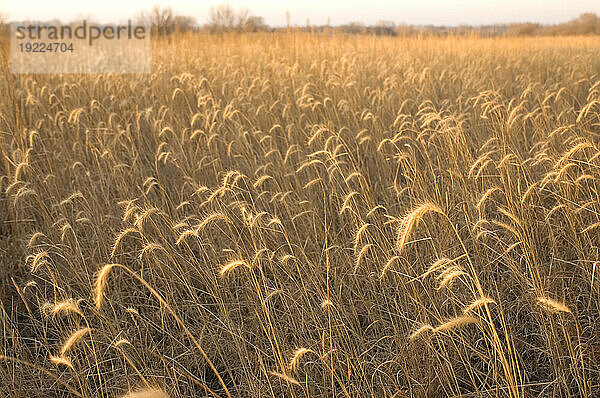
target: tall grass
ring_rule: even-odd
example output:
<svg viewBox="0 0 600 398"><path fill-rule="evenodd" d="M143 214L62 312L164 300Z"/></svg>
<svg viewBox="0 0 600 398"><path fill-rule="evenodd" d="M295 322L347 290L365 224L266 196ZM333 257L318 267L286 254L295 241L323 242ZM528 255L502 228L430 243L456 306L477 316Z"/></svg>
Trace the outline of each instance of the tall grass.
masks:
<svg viewBox="0 0 600 398"><path fill-rule="evenodd" d="M595 396L600 394L599 284L600 206L600 38L479 39L475 37L411 39L310 35L291 32L271 35L180 36L154 42L152 75L12 75L2 63L0 113L0 396L160 397L227 396L277 397L527 396Z"/></svg>

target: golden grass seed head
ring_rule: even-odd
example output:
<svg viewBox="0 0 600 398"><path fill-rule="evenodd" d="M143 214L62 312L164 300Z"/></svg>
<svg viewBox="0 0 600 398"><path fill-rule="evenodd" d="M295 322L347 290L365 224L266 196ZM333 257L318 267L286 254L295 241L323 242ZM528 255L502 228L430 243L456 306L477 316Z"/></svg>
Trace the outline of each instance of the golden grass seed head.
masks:
<svg viewBox="0 0 600 398"><path fill-rule="evenodd" d="M243 266L247 268L250 268L246 261L242 260L234 260L221 267L220 274L223 277L227 276L240 266Z"/></svg>
<svg viewBox="0 0 600 398"><path fill-rule="evenodd" d="M300 384L297 380L290 376L285 374L274 371L270 371L269 373L273 376L274 376L287 382L288 383L295 385L300 386Z"/></svg>
<svg viewBox="0 0 600 398"><path fill-rule="evenodd" d="M422 325L412 333L410 334L409 339L412 341L427 333L435 331L434 330L434 328L430 325Z"/></svg>
<svg viewBox="0 0 600 398"><path fill-rule="evenodd" d="M536 300L539 305L546 310L550 312L558 313L562 312L563 313L571 313L570 308L563 303L557 301L551 298L545 297L538 297Z"/></svg>
<svg viewBox="0 0 600 398"><path fill-rule="evenodd" d="M300 361L301 358L305 355L309 353L314 353L314 351L310 349L303 347L296 349L290 361L289 365L289 369L293 372L297 371Z"/></svg>
<svg viewBox="0 0 600 398"><path fill-rule="evenodd" d="M121 398L170 398L163 390L152 388L147 388L139 390L130 392L122 396Z"/></svg>
<svg viewBox="0 0 600 398"><path fill-rule="evenodd" d="M447 331L463 327L469 325L479 323L478 319L474 317L466 315L455 317L448 320L444 323L434 328L433 332L436 333Z"/></svg>
<svg viewBox="0 0 600 398"><path fill-rule="evenodd" d="M493 299L484 296L477 299L463 308L463 314L467 314L480 308L487 305L496 303Z"/></svg>
<svg viewBox="0 0 600 398"><path fill-rule="evenodd" d="M60 356L63 357L66 352L70 350L72 346L80 340L86 334L91 332L91 328L82 328L72 333L69 337L63 344L60 351Z"/></svg>
<svg viewBox="0 0 600 398"><path fill-rule="evenodd" d="M397 250L401 253L403 251L414 228L417 224L426 214L431 212L443 214L443 211L437 206L431 203L423 203L415 208L402 219L398 230L396 246Z"/></svg>

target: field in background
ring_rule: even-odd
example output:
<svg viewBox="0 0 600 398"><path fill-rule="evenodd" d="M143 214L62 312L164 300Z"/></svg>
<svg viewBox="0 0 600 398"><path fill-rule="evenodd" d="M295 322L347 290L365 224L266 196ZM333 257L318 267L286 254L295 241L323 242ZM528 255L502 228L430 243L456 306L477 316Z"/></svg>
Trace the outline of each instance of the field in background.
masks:
<svg viewBox="0 0 600 398"><path fill-rule="evenodd" d="M592 397L600 393L600 56L600 37L518 39L347 37L280 33L275 35L185 35L154 41L152 75L21 76L8 74L4 60L0 81L0 311L0 395L7 397L50 396L115 397L137 387L161 387L173 397L221 396L244 397L377 397L500 396Z"/></svg>

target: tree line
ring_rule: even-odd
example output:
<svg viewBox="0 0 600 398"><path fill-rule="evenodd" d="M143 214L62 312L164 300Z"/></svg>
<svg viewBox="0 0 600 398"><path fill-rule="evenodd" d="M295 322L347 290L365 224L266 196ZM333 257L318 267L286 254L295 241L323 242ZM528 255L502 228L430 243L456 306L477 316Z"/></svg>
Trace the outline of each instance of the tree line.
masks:
<svg viewBox="0 0 600 398"><path fill-rule="evenodd" d="M141 15L141 20L153 29L159 35L168 34L178 31L203 31L211 33L238 32L270 32L289 29L311 32L338 32L348 34L365 34L382 36L445 35L460 35L473 34L485 36L546 36L569 35L600 35L600 19L595 13L584 13L577 18L562 24L546 25L535 23L520 23L473 26L463 25L452 27L430 25L426 26L416 26L404 24L396 24L392 21L381 21L373 25L367 25L361 22L354 22L333 27L329 23L325 25L311 25L309 21L303 26L290 27L290 15L286 13L287 27L272 27L266 24L263 17L252 15L248 9L235 9L227 3L209 9L206 25L199 25L194 17L176 15L170 7L156 7L150 12Z"/></svg>
<svg viewBox="0 0 600 398"><path fill-rule="evenodd" d="M548 25L528 22L522 23L475 26L462 25L453 27L439 26L418 26L402 24L398 25L391 21L381 21L371 26L360 22L353 22L333 27L329 24L317 26L311 25L309 21L303 26L290 26L290 14L286 13L287 27L272 27L267 24L263 17L254 15L247 9L234 9L230 4L222 4L209 9L206 22L203 26L194 17L175 13L171 7L162 7L156 6L149 11L140 13L136 18L137 22L151 27L152 34L160 36L168 35L179 32L202 31L215 34L230 32L242 33L247 32L270 32L293 29L297 31L354 34L363 34L383 36L399 36L432 35L436 36L473 34L483 36L547 36L570 35L600 35L600 19L595 13L584 13L577 18L562 24ZM0 14L0 31L7 31L7 16Z"/></svg>

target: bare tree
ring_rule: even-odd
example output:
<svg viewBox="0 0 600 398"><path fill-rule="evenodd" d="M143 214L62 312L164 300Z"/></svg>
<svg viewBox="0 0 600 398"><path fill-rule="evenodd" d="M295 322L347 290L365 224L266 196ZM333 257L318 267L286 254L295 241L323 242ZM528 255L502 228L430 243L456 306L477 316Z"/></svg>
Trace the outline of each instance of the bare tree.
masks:
<svg viewBox="0 0 600 398"><path fill-rule="evenodd" d="M228 4L222 4L215 7L211 7L209 11L208 22L207 24L210 31L216 33L233 30L236 20L235 10Z"/></svg>
<svg viewBox="0 0 600 398"><path fill-rule="evenodd" d="M197 27L197 22L195 18L189 16L177 15L173 19L173 24L176 31L180 32L184 32L188 31L193 30Z"/></svg>
<svg viewBox="0 0 600 398"><path fill-rule="evenodd" d="M174 16L173 11L171 7L164 7L156 6L149 12L142 12L139 18L140 22L150 27L151 27L152 32L159 35L163 35L172 33L174 29Z"/></svg>
<svg viewBox="0 0 600 398"><path fill-rule="evenodd" d="M600 33L600 20L596 14L592 13L584 13L579 16L573 23L577 26L574 33L579 34L591 34Z"/></svg>
<svg viewBox="0 0 600 398"><path fill-rule="evenodd" d="M362 22L358 22L354 21L356 22L351 22L347 24L339 26L339 30L342 32L352 34L358 34L366 31L366 27Z"/></svg>
<svg viewBox="0 0 600 398"><path fill-rule="evenodd" d="M525 22L527 23L521 23L511 24L507 29L506 34L509 36L533 36L538 32L540 28L540 24Z"/></svg>
<svg viewBox="0 0 600 398"><path fill-rule="evenodd" d="M246 25L248 20L250 16L250 13L248 9L243 8L243 9L238 10L236 14L236 23L237 21L235 28L238 32L241 31L245 30Z"/></svg>
<svg viewBox="0 0 600 398"><path fill-rule="evenodd" d="M249 32L256 32L265 31L269 30L269 29L268 25L264 22L264 18L259 16L249 16L246 20L245 24L244 31Z"/></svg>
<svg viewBox="0 0 600 398"><path fill-rule="evenodd" d="M396 25L393 21L383 20L379 20L373 28L374 33L377 35L388 35L395 36L396 34Z"/></svg>
<svg viewBox="0 0 600 398"><path fill-rule="evenodd" d="M171 7L163 7L155 6L150 12L142 12L138 17L139 24L140 23L150 27L153 34L162 35L168 35L174 32L183 32L195 29L197 26L197 22L194 17L183 15L176 15L173 11Z"/></svg>
<svg viewBox="0 0 600 398"><path fill-rule="evenodd" d="M215 33L230 32L234 31L238 32L247 31L256 31L266 29L266 25L262 17L252 16L248 9L240 9L236 11L230 4L222 4L210 9L206 26L210 32Z"/></svg>

